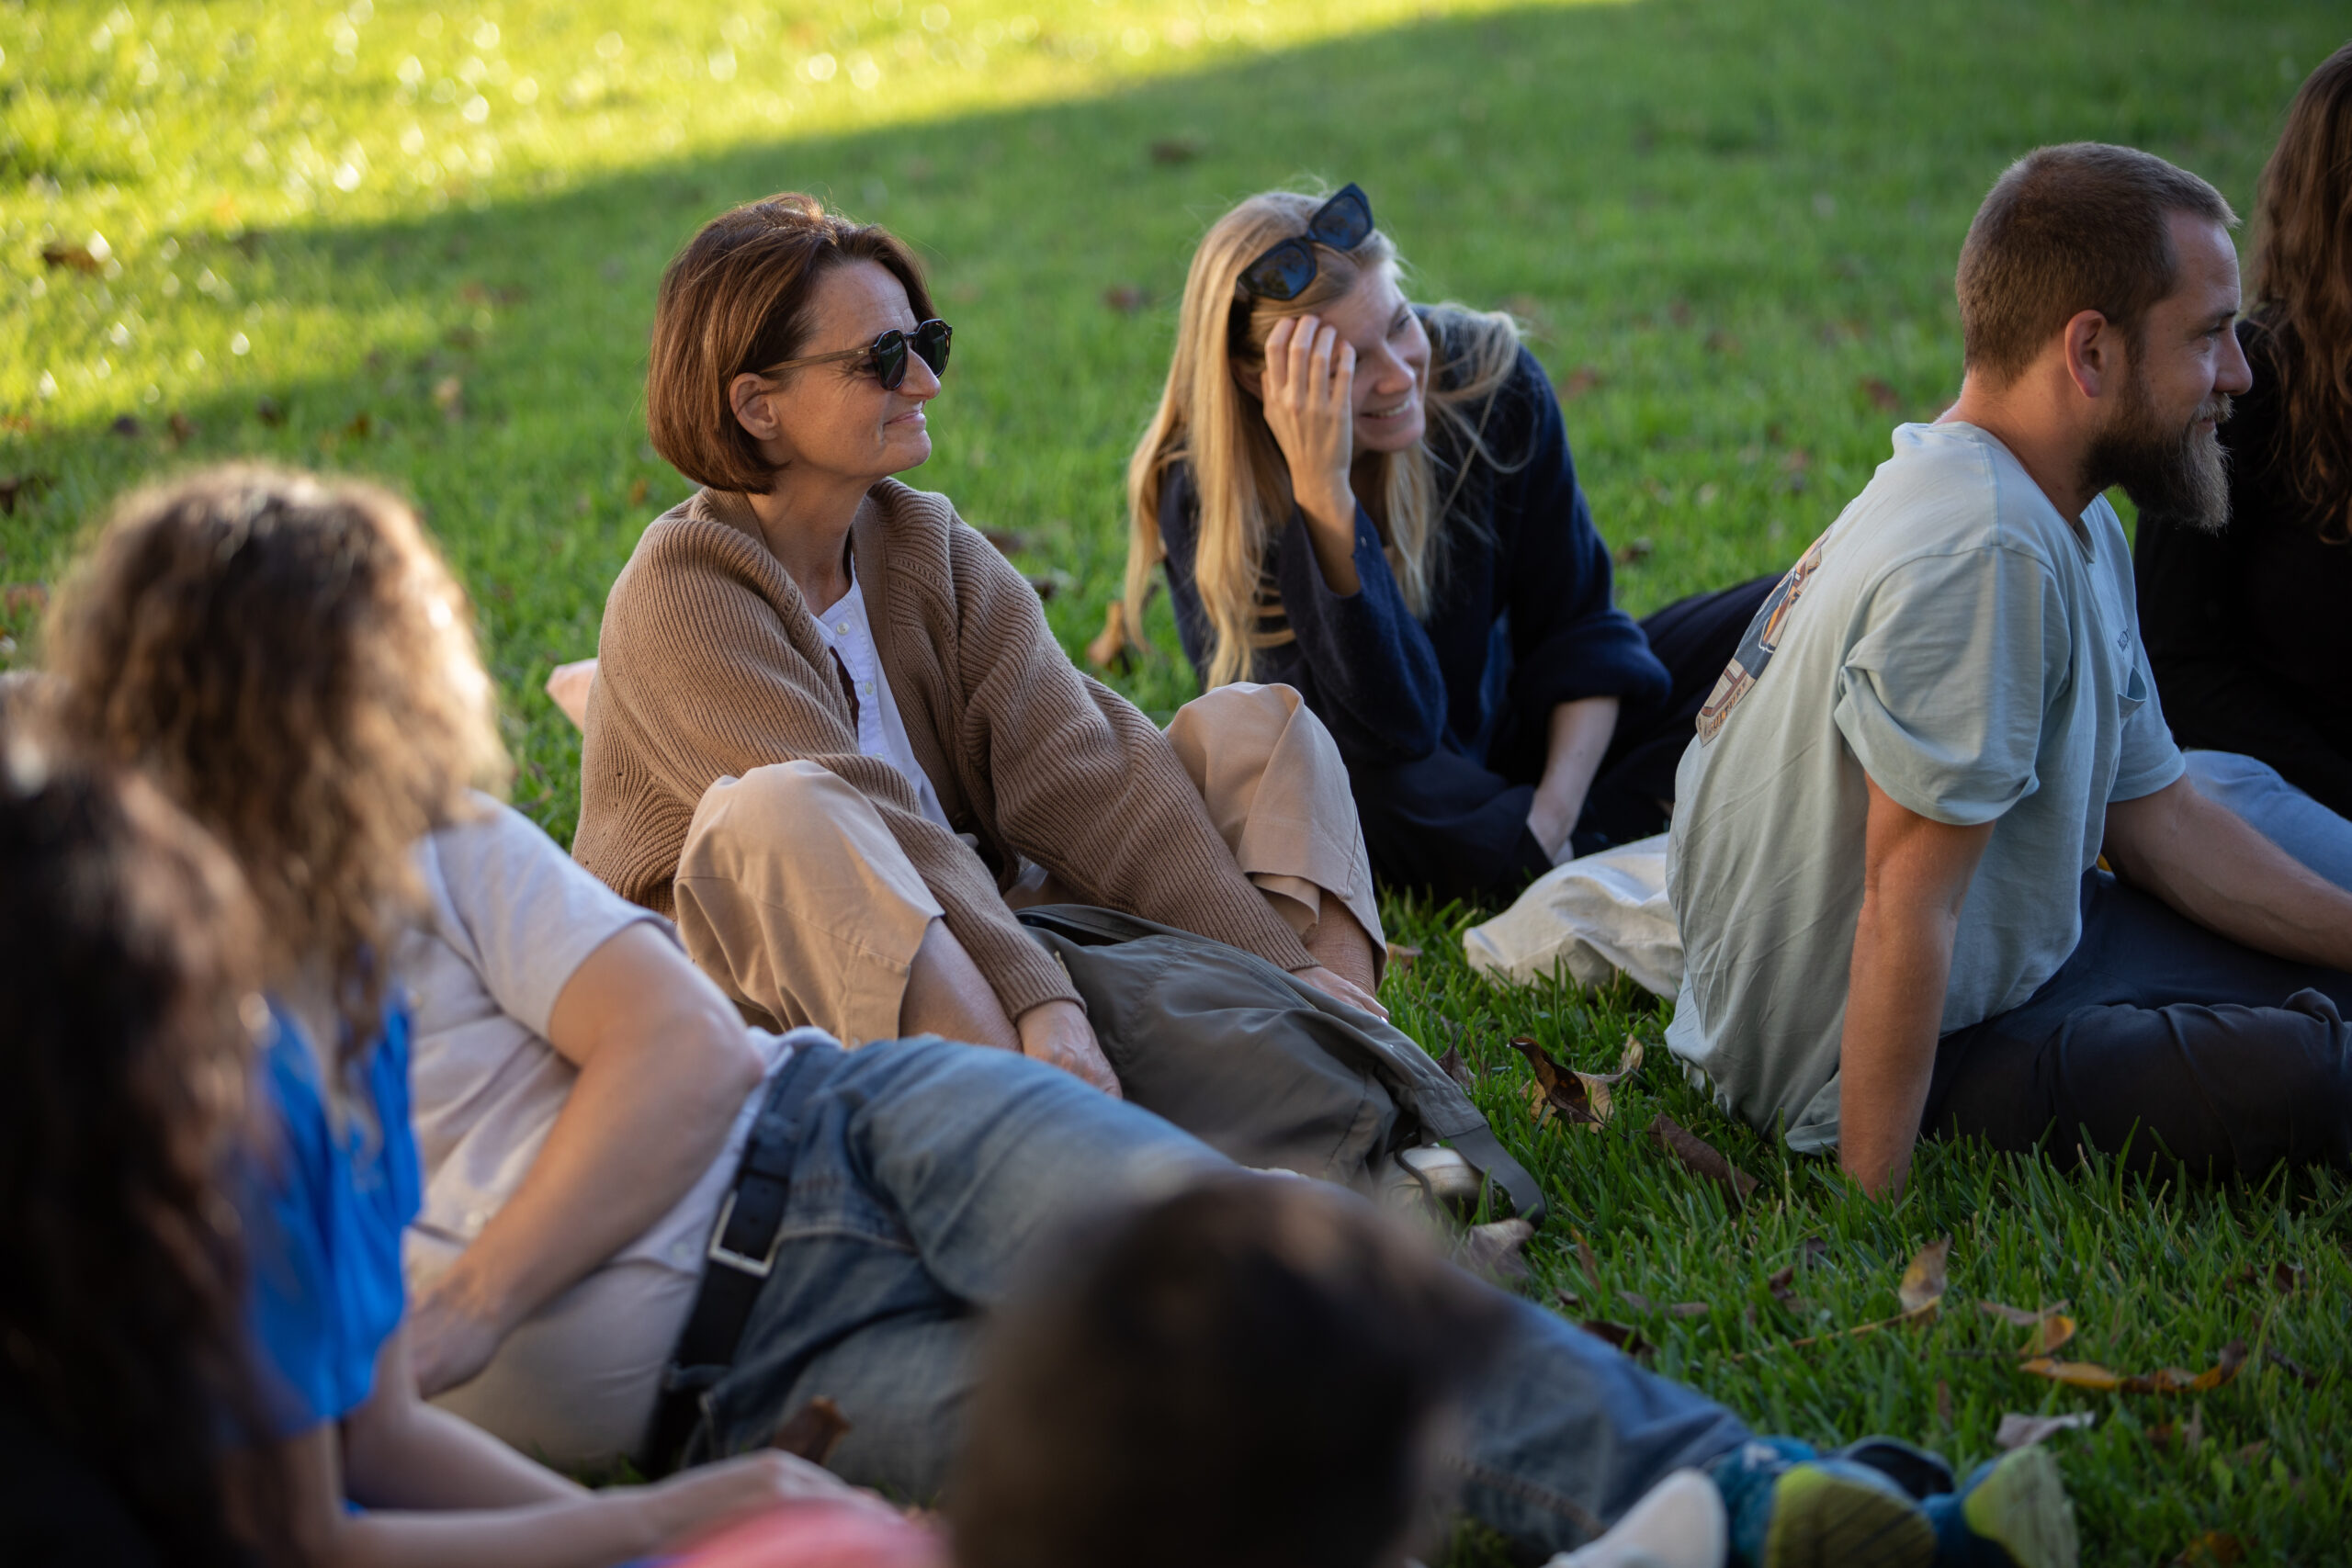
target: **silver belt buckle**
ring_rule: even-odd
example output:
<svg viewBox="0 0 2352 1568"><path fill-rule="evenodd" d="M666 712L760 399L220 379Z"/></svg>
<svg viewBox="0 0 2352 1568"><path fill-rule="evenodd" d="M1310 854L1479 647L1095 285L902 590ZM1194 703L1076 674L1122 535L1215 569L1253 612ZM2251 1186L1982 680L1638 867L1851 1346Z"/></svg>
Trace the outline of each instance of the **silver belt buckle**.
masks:
<svg viewBox="0 0 2352 1568"><path fill-rule="evenodd" d="M770 1275L782 1239L783 1228L780 1221L770 1241L764 1257L756 1258L732 1250L723 1245L723 1240L731 1219L740 1188L729 1188L718 1213L706 1253L707 1260L719 1263L757 1279L764 1279Z"/></svg>

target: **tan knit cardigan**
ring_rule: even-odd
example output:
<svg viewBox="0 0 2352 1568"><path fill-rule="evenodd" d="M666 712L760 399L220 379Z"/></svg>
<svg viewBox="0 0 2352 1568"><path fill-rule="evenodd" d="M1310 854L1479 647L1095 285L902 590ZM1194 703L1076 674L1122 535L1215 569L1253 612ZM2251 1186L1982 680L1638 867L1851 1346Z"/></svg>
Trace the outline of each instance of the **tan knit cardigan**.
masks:
<svg viewBox="0 0 2352 1568"><path fill-rule="evenodd" d="M921 812L913 787L889 762L860 754L853 705L797 587L769 550L743 495L703 490L651 524L617 580L605 605L585 725L577 859L628 899L667 914L688 823L702 795L720 777L803 758L841 775L871 800L1011 1017L1050 998L1079 999L1059 964L1020 927L1000 894L1025 855L1089 901L1220 940L1298 971L1315 961L1237 866L1166 739L1133 705L1077 670L1048 631L1035 591L942 497L886 479L870 491L852 526L852 553L880 660L915 754L956 829L976 835L979 853Z"/></svg>

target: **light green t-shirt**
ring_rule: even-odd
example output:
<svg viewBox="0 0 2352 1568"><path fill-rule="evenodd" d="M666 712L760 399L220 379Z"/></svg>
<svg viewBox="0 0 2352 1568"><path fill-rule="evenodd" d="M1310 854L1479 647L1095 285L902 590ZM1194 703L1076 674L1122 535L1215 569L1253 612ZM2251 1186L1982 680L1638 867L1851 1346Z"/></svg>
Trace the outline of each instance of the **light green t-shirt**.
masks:
<svg viewBox="0 0 2352 1568"><path fill-rule="evenodd" d="M1837 1144L1840 1038L1863 874L1868 778L1912 812L1951 825L1996 824L1961 914L1941 1026L1947 1032L2020 1005L2063 964L2079 940L2079 881L2099 854L2108 804L2154 793L2182 774L2138 634L2129 543L2104 497L2071 525L2003 445L1973 425L1902 425L1891 457L1767 601L1711 700L1679 766L1668 879L1686 953L1686 972L1667 1043L1709 1082L1724 1107L1767 1132L1784 1118L1790 1146L1809 1150Z"/></svg>

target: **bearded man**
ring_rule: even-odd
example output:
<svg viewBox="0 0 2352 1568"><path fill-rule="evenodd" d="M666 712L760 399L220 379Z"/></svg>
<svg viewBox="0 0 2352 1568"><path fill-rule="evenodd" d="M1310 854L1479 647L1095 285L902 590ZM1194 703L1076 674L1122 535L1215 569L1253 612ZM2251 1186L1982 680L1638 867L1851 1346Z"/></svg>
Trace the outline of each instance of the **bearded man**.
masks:
<svg viewBox="0 0 2352 1568"><path fill-rule="evenodd" d="M1688 964L1668 1042L1734 1111L1800 1149L1838 1148L1845 1172L1874 1196L1900 1191L1921 1129L1980 1136L2000 1149L2085 1145L2213 1174L2258 1173L2280 1161L2345 1166L2352 1150L2352 897L2313 875L2185 779L2138 634L2129 542L2103 491L2120 485L2140 507L2222 525L2228 494L2215 428L2252 379L2232 328L2241 299L2230 208L2208 183L2142 151L2083 142L2035 151L2003 174L1972 223L1957 269L1966 371L1960 399L1937 423L1899 427L1893 456L1768 600L1705 711L1679 769L1668 874Z"/></svg>

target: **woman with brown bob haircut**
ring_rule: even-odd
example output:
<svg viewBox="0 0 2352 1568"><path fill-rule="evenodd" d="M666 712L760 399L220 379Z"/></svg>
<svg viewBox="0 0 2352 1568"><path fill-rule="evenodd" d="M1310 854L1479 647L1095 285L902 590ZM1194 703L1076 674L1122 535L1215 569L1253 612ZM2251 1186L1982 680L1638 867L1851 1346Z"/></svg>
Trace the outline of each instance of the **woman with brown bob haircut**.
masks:
<svg viewBox="0 0 2352 1568"><path fill-rule="evenodd" d="M1371 1009L1384 944L1343 770L1329 738L1286 687L1238 688L1186 706L1164 736L1128 702L1076 670L1048 631L1033 588L944 499L890 478L928 459L927 404L939 394L950 343L912 254L888 231L830 213L808 196L781 195L717 217L675 258L661 284L647 390L654 446L701 490L650 525L608 597L586 714L577 858L628 899L674 916L690 952L739 1001L787 1025L817 1024L848 1043L922 1032L1023 1051L1117 1091L1070 979L1013 918L1015 902L1076 901L1113 908L1245 948L1352 1004Z"/></svg>
<svg viewBox="0 0 2352 1568"><path fill-rule="evenodd" d="M656 1551L809 1483L785 1455L752 1456L658 1485L591 1493L419 1398L407 1350L401 1235L420 1204L420 1158L409 1121L409 1010L386 974L423 896L411 850L422 835L473 811L470 784L499 782L506 766L465 599L405 504L374 487L239 466L131 495L119 506L54 613L47 638L53 684L39 705L66 742L102 763L141 772L229 852L259 909L256 1084L266 1137L232 1189L248 1260L245 1310L265 1447L285 1481L284 1530L300 1561L597 1565Z"/></svg>
<svg viewBox="0 0 2352 1568"><path fill-rule="evenodd" d="M2218 431L2228 455L2229 521L2216 532L2180 519L2143 513L2134 550L2141 623L2169 724L2201 792L2222 800L2323 877L2352 886L2352 696L2341 674L2352 654L2344 606L2352 600L2352 43L2317 66L2296 95L2279 141L2260 178L2250 273L2254 305L2236 329L2255 380Z"/></svg>

